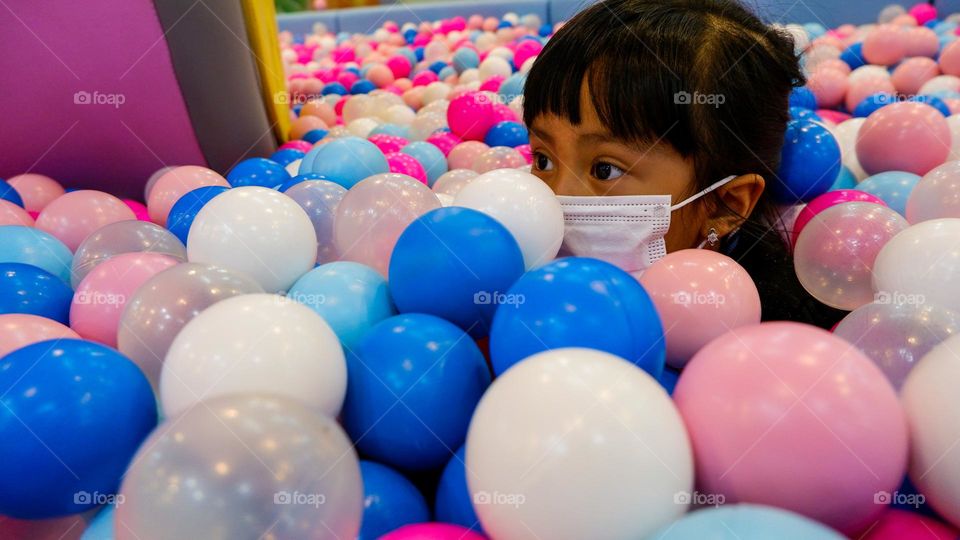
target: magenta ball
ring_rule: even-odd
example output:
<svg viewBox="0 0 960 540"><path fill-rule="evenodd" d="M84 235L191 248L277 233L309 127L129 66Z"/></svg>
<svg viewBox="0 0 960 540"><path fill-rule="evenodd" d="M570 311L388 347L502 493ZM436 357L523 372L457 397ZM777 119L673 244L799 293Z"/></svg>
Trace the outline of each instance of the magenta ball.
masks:
<svg viewBox="0 0 960 540"><path fill-rule="evenodd" d="M145 205L137 201L129 199L123 199L124 204L125 204L131 209L138 220L145 221L150 221L149 213Z"/></svg>
<svg viewBox="0 0 960 540"><path fill-rule="evenodd" d="M929 105L915 102L899 102L881 108L871 114L860 128L856 144L857 157L864 170L870 175L888 171L902 171L914 173L922 176L946 160L951 149L951 133L945 117L936 109Z"/></svg>
<svg viewBox="0 0 960 540"><path fill-rule="evenodd" d="M452 132L464 140L481 141L495 122L492 103L488 96L475 92L468 92L452 100L447 108L447 120Z"/></svg>
<svg viewBox="0 0 960 540"><path fill-rule="evenodd" d="M800 233L807 224L818 214L828 208L842 203L851 202L867 202L877 204L883 206L887 206L885 202L874 195L854 189L837 190L830 191L817 197L804 206L800 211L793 226L792 237L792 243L795 245Z"/></svg>
<svg viewBox="0 0 960 540"><path fill-rule="evenodd" d="M406 525L382 536L377 540L485 540L486 537L469 529L456 525L444 523L422 523L416 524Z"/></svg>
<svg viewBox="0 0 960 540"><path fill-rule="evenodd" d="M914 17L919 25L922 25L936 18L937 16L937 9L935 6L925 3L919 3L910 8L911 9L907 12Z"/></svg>
<svg viewBox="0 0 960 540"><path fill-rule="evenodd" d="M309 152L314 146L310 143L299 139L297 140L292 140L285 143L280 146L279 149L292 149L301 151L305 153Z"/></svg>
<svg viewBox="0 0 960 540"><path fill-rule="evenodd" d="M368 137L369 141L376 145L378 149L386 155L387 154L398 152L410 142L403 137L386 134L376 134Z"/></svg>
<svg viewBox="0 0 960 540"><path fill-rule="evenodd" d="M391 173L397 173L406 175L414 178L425 184L428 183L427 175L422 165L413 157L400 152L394 152L385 155Z"/></svg>
<svg viewBox="0 0 960 540"><path fill-rule="evenodd" d="M444 156L448 156L453 148L462 142L460 138L455 135L451 132L445 131L435 132L425 139L425 141L432 144L438 148L443 152Z"/></svg>

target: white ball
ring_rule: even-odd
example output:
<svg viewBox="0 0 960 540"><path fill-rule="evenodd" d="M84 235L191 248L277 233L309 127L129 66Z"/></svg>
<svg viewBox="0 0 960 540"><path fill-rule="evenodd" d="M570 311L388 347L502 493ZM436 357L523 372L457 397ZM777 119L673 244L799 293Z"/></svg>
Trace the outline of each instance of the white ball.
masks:
<svg viewBox="0 0 960 540"><path fill-rule="evenodd" d="M947 123L951 133L951 149L947 161L955 161L960 160L960 115L952 115L947 118Z"/></svg>
<svg viewBox="0 0 960 540"><path fill-rule="evenodd" d="M309 308L285 297L271 294L253 294L228 298L204 310L186 325L173 341L165 359L160 380L160 394L164 415L170 417L187 409L199 401L223 395L243 393L272 393L299 400L319 413L334 417L340 413L346 390L346 364L342 348L336 335L322 317Z"/></svg>
<svg viewBox="0 0 960 540"><path fill-rule="evenodd" d="M272 189L251 186L231 189L214 198L199 211L189 231L187 245L188 261L206 263L244 272L252 277L268 292L285 291L301 276L314 267L317 253L317 239L313 225L305 211L291 198Z"/></svg>
<svg viewBox="0 0 960 540"><path fill-rule="evenodd" d="M445 207L454 206L454 196L444 193L436 193L437 198L440 200L442 206Z"/></svg>
<svg viewBox="0 0 960 540"><path fill-rule="evenodd" d="M890 72L883 66L871 65L864 65L853 70L848 77L849 84L852 85L861 80L867 79L880 78L889 79L891 76Z"/></svg>
<svg viewBox="0 0 960 540"><path fill-rule="evenodd" d="M944 218L926 221L913 225L893 237L879 252L874 262L873 277L874 291L892 298L905 298L914 303L929 303L938 305L960 313L960 233L960 218Z"/></svg>
<svg viewBox="0 0 960 540"><path fill-rule="evenodd" d="M299 173L300 166L302 162L302 159L296 159L285 166L285 169L290 176L293 177L297 176Z"/></svg>
<svg viewBox="0 0 960 540"><path fill-rule="evenodd" d="M956 391L960 383L960 336L954 336L936 347L924 357L910 373L901 391L901 401L907 415L910 430L911 452L909 477L926 497L932 507L955 526L960 527L960 447L957 443L960 438L960 392Z"/></svg>
<svg viewBox="0 0 960 540"><path fill-rule="evenodd" d="M379 120L369 117L361 118L351 121L347 126L347 130L353 135L365 139L369 136L370 132L380 124Z"/></svg>
<svg viewBox="0 0 960 540"><path fill-rule="evenodd" d="M373 98L368 95L362 94L347 97L342 112L342 116L345 123L349 125L349 123L360 118L369 117L374 115L374 105Z"/></svg>
<svg viewBox="0 0 960 540"><path fill-rule="evenodd" d="M424 90L422 97L422 101L425 106L438 101L446 99L451 90L450 86L446 83L437 81L429 84Z"/></svg>
<svg viewBox="0 0 960 540"><path fill-rule="evenodd" d="M563 348L539 353L521 361L495 380L478 404L470 425L466 446L467 479L475 509L484 530L498 540L537 538L556 540L580 540L588 538L643 538L682 516L688 505L675 503L676 495L693 489L693 455L683 421L669 396L652 377L624 359L593 349Z"/></svg>
<svg viewBox="0 0 960 540"><path fill-rule="evenodd" d="M941 75L933 78L924 83L919 90L917 94L924 95L928 95L943 91L949 91L956 92L960 91L960 78L952 75Z"/></svg>
<svg viewBox="0 0 960 540"><path fill-rule="evenodd" d="M458 81L460 85L466 85L472 82L479 82L480 78L479 71L475 68L470 68L463 71L460 75Z"/></svg>
<svg viewBox="0 0 960 540"><path fill-rule="evenodd" d="M391 124L404 125L410 124L416 116L415 110L404 104L392 105L386 109L383 115L384 121Z"/></svg>
<svg viewBox="0 0 960 540"><path fill-rule="evenodd" d="M552 191L539 177L514 169L497 169L480 175L469 182L455 195L455 205L474 209L485 213L496 219L508 229L519 245L524 257L525 266L528 270L554 260L562 243L564 228L563 209Z"/></svg>
<svg viewBox="0 0 960 540"><path fill-rule="evenodd" d="M831 130L837 140L841 150L842 164L848 167L854 175L858 182L869 176L860 164L855 150L857 137L860 129L866 120L866 118L854 118L842 122Z"/></svg>
<svg viewBox="0 0 960 540"><path fill-rule="evenodd" d="M495 76L509 77L512 73L512 68L509 62L503 58L498 56L489 56L479 65L479 77L481 81L485 81Z"/></svg>
<svg viewBox="0 0 960 540"><path fill-rule="evenodd" d="M494 48L489 52L488 57L492 56L496 56L502 58L508 62L513 59L513 52L509 49L503 46L499 46Z"/></svg>

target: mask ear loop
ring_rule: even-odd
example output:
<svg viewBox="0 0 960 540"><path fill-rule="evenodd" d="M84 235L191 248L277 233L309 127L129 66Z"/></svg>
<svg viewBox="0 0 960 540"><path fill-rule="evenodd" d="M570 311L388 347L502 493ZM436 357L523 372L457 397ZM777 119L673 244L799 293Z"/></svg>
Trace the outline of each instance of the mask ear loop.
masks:
<svg viewBox="0 0 960 540"><path fill-rule="evenodd" d="M737 177L736 175L732 175L714 183L696 194L675 205L671 206L670 210L672 212L681 208L693 202L728 183Z"/></svg>

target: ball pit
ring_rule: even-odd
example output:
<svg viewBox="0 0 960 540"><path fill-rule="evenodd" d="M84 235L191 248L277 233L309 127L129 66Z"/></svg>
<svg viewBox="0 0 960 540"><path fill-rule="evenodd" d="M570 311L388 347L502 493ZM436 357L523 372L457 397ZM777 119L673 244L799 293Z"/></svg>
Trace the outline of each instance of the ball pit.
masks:
<svg viewBox="0 0 960 540"><path fill-rule="evenodd" d="M536 14L458 17L413 23L379 22L365 34L318 25L306 33L280 32L278 70L287 78L288 141L222 169L195 162L162 167L144 181L142 199L94 190L32 171L0 179L0 442L6 450L0 482L0 538L69 538L357 538L367 540L653 538L955 538L960 524L960 450L956 450L960 351L960 19L925 3L885 8L871 25L777 25L792 36L806 80L791 91L778 169L759 172L780 213L789 250L787 274L816 304L837 309L832 332L796 322L767 320L765 291L782 285L728 254L732 244L757 241L752 232L672 251L635 275L600 260L564 256L564 207L533 162L543 150L522 119L527 74L561 24L545 23Z"/></svg>

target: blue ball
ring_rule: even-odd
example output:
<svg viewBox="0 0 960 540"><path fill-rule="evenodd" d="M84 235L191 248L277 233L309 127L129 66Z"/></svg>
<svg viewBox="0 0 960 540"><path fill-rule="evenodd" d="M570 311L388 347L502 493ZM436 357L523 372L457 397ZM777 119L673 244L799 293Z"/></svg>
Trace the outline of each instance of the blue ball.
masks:
<svg viewBox="0 0 960 540"><path fill-rule="evenodd" d="M59 278L67 284L71 283L71 268L73 255L69 248L56 238L45 232L32 227L9 225L0 227L0 262L17 262L36 266Z"/></svg>
<svg viewBox="0 0 960 540"><path fill-rule="evenodd" d="M407 44L412 44L417 34L417 31L412 28L405 30L402 34Z"/></svg>
<svg viewBox="0 0 960 540"><path fill-rule="evenodd" d="M774 507L751 504L734 504L732 505L710 507L689 513L648 537L651 540L698 540L706 538L713 540L767 540L775 538L779 540L842 540L846 537L824 525L798 514Z"/></svg>
<svg viewBox="0 0 960 540"><path fill-rule="evenodd" d="M352 84L350 89L350 93L355 95L358 94L366 94L376 89L376 85L370 81L365 79L359 79Z"/></svg>
<svg viewBox="0 0 960 540"><path fill-rule="evenodd" d="M2 179L0 179L0 200L5 200L23 208L24 204L21 196L9 183Z"/></svg>
<svg viewBox="0 0 960 540"><path fill-rule="evenodd" d="M409 140L412 136L410 126L388 123L378 125L371 130L369 134L370 136L374 135L383 134L401 137Z"/></svg>
<svg viewBox="0 0 960 540"><path fill-rule="evenodd" d="M772 196L777 202L790 204L799 201L807 202L829 190L840 171L841 160L840 149L836 140L826 127L819 123L808 120L790 120L787 125L784 144L781 154L781 163L777 175L779 182L773 182Z"/></svg>
<svg viewBox="0 0 960 540"><path fill-rule="evenodd" d="M335 139L321 146L313 148L303 159L300 169L300 174L311 172L320 174L347 189L369 176L389 172L389 165L384 155L373 143L361 138L350 136Z"/></svg>
<svg viewBox="0 0 960 540"><path fill-rule="evenodd" d="M477 68L480 62L478 53L474 50L469 48L461 47L454 52L452 59L452 63L455 70L459 74L468 69Z"/></svg>
<svg viewBox="0 0 960 540"><path fill-rule="evenodd" d="M12 352L0 359L0 437L3 442L4 475L0 475L0 513L22 519L39 519L79 513L93 508L118 489L123 473L140 444L157 424L157 407L151 387L140 368L114 349L88 341L62 339L35 343Z"/></svg>
<svg viewBox="0 0 960 540"><path fill-rule="evenodd" d="M389 262L389 281L394 302L401 313L417 312L431 314L453 322L475 337L486 336L498 304L511 301L505 293L524 272L523 257L517 242L506 228L493 218L476 210L459 207L447 207L433 210L413 221L399 237Z"/></svg>
<svg viewBox="0 0 960 540"><path fill-rule="evenodd" d="M347 94L348 92L347 88L341 83L337 82L331 82L326 84L325 84L321 91L321 95L326 96L326 95L335 94L343 96Z"/></svg>
<svg viewBox="0 0 960 540"><path fill-rule="evenodd" d="M856 185L856 189L860 190L873 195L884 201L889 207L905 217L907 201L913 190L921 179L919 175L901 171L887 171L868 177Z"/></svg>
<svg viewBox="0 0 960 540"><path fill-rule="evenodd" d="M291 108L294 114L299 117L304 104L300 103L294 103Z"/></svg>
<svg viewBox="0 0 960 540"><path fill-rule="evenodd" d="M857 185L857 180L855 176L849 168L845 166L841 166L839 174L828 191L832 191L846 189L855 189Z"/></svg>
<svg viewBox="0 0 960 540"><path fill-rule="evenodd" d="M805 30L809 36L811 40L826 34L827 30L825 26L819 23L807 23L803 25Z"/></svg>
<svg viewBox="0 0 960 540"><path fill-rule="evenodd" d="M349 72L354 74L355 75L359 76L361 75L361 71L358 67L354 66L348 66L343 69L344 72Z"/></svg>
<svg viewBox="0 0 960 540"><path fill-rule="evenodd" d="M789 108L789 112L792 119L808 119L813 121L822 122L822 119L817 113L810 109L793 106Z"/></svg>
<svg viewBox="0 0 960 540"><path fill-rule="evenodd" d="M479 400L491 381L485 359L474 342L453 324L433 316L424 314L403 314L384 320L368 331L357 348L347 354L348 386L342 414L343 425L361 453L384 463L406 470L429 470L444 466L450 455L450 448L456 448L464 443L470 419Z"/></svg>
<svg viewBox="0 0 960 540"><path fill-rule="evenodd" d="M281 164L266 158L249 158L240 162L229 171L226 178L232 187L258 186L272 189L290 179L290 175Z"/></svg>
<svg viewBox="0 0 960 540"><path fill-rule="evenodd" d="M318 128L308 131L301 139L307 142L313 144L319 141L328 135L328 130Z"/></svg>
<svg viewBox="0 0 960 540"><path fill-rule="evenodd" d="M448 63L439 60L432 63L428 68L435 73L439 75L444 68L448 67Z"/></svg>
<svg viewBox="0 0 960 540"><path fill-rule="evenodd" d="M512 23L506 20L501 20L498 24L497 28L499 29L506 28L511 28L513 27Z"/></svg>
<svg viewBox="0 0 960 540"><path fill-rule="evenodd" d="M417 61L418 62L422 61L424 58L425 52L425 48L421 46L414 48L413 51Z"/></svg>
<svg viewBox="0 0 960 540"><path fill-rule="evenodd" d="M887 105L898 102L897 97L891 94L881 92L872 94L863 99L853 110L853 116L864 118L868 116L877 110Z"/></svg>
<svg viewBox="0 0 960 540"><path fill-rule="evenodd" d="M428 184L431 188L439 177L443 174L448 171L448 165L446 157L441 150L431 143L421 141L417 141L405 145L401 150L401 152L415 158L423 167L427 175L428 180Z"/></svg>
<svg viewBox="0 0 960 540"><path fill-rule="evenodd" d="M356 262L340 261L321 265L308 272L296 281L288 293L288 297L312 309L327 322L347 349L353 349L366 332L376 324L396 314L388 289L386 280L374 269Z"/></svg>
<svg viewBox="0 0 960 540"><path fill-rule="evenodd" d="M917 95L910 98L908 101L915 102L924 103L933 107L943 114L945 117L949 117L951 114L949 107L941 98L931 95Z"/></svg>
<svg viewBox="0 0 960 540"><path fill-rule="evenodd" d="M315 173L304 173L294 177L277 187L278 192L285 192L295 185L308 180L328 180L325 176Z"/></svg>
<svg viewBox="0 0 960 540"><path fill-rule="evenodd" d="M790 107L797 107L814 110L818 107L814 93L806 86L793 88L789 96L789 103Z"/></svg>
<svg viewBox="0 0 960 540"><path fill-rule="evenodd" d="M507 121L502 121L495 124L490 128L485 136L484 141L489 147L500 146L514 147L529 143L529 134L527 129L521 122Z"/></svg>
<svg viewBox="0 0 960 540"><path fill-rule="evenodd" d="M504 103L509 103L519 96L522 96L527 75L526 73L517 72L505 79L498 90L498 94L502 99Z"/></svg>
<svg viewBox="0 0 960 540"><path fill-rule="evenodd" d="M69 313L74 291L59 278L40 268L25 263L0 263L0 314L18 313L35 315L54 320L69 326Z"/></svg>
<svg viewBox="0 0 960 540"><path fill-rule="evenodd" d="M863 58L862 47L863 46L862 42L857 42L850 46L841 53L840 59L846 63L852 70L867 64L866 60Z"/></svg>
<svg viewBox="0 0 960 540"><path fill-rule="evenodd" d="M450 460L443 471L437 489L434 510L436 521L456 524L475 531L479 533L483 532L477 515L473 507L472 500L467 483L465 464L465 446L462 446Z"/></svg>
<svg viewBox="0 0 960 540"><path fill-rule="evenodd" d="M494 372L499 375L518 362L535 353L562 347L583 347L596 349L617 355L637 365L655 378L660 377L665 361L664 332L657 312L649 296L636 279L614 265L596 259L575 257L560 259L524 274L506 294L516 302L497 310L490 337L490 351Z"/></svg>
<svg viewBox="0 0 960 540"><path fill-rule="evenodd" d="M540 36L545 38L551 35L553 31L553 26L549 24L542 24L538 32Z"/></svg>
<svg viewBox="0 0 960 540"><path fill-rule="evenodd" d="M273 153L270 157L269 160L277 163L285 167L296 160L301 159L305 156L305 153L299 150L292 148L285 148Z"/></svg>
<svg viewBox="0 0 960 540"><path fill-rule="evenodd" d="M170 210L167 219L167 228L186 246L190 228L200 210L213 198L229 189L222 186L204 186L190 191L179 198Z"/></svg>
<svg viewBox="0 0 960 540"><path fill-rule="evenodd" d="M363 460L359 462L364 494L364 507L359 534L356 540L376 540L387 533L407 524L426 522L430 520L429 508L424 498L417 488L401 474L386 466L372 461Z"/></svg>

